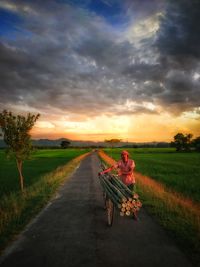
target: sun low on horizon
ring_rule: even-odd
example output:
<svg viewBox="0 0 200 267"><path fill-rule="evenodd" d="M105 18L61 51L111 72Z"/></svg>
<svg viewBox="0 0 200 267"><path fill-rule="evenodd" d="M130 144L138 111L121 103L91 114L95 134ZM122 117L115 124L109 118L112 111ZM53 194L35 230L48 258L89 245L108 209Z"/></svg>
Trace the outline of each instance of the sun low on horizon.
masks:
<svg viewBox="0 0 200 267"><path fill-rule="evenodd" d="M118 138L124 141L137 142L150 142L155 141L170 142L176 133L181 132L185 134L190 133L195 137L200 136L200 21L200 17L196 11L200 9L200 2L194 0L188 1L154 0L89 0L85 1L75 0L24 1L2 0L0 4L0 67L1 71L0 96L0 102L1 110L6 109L18 114L25 114L29 112L41 115L31 132L32 137L36 139L44 138L55 139L64 137L73 140L105 141L105 139Z"/></svg>

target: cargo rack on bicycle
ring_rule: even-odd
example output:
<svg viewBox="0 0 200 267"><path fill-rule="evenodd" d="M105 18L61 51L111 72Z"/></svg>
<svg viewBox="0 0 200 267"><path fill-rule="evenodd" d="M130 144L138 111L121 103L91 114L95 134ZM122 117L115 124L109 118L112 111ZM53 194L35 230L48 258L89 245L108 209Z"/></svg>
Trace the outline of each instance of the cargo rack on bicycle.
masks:
<svg viewBox="0 0 200 267"><path fill-rule="evenodd" d="M120 180L118 176L113 174L108 173L99 176L101 186L102 186L103 190L107 195L114 205L119 211L120 212L120 216L130 216L131 214L135 214L139 211L142 206L142 204L140 200L139 199L139 195L134 192L133 192ZM103 165L101 169L105 169L105 165Z"/></svg>

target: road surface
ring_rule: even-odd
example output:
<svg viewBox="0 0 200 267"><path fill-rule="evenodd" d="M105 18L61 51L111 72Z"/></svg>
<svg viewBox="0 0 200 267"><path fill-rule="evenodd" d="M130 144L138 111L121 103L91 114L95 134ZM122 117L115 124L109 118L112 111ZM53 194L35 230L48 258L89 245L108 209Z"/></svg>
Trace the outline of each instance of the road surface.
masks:
<svg viewBox="0 0 200 267"><path fill-rule="evenodd" d="M62 267L129 267L133 266L142 267L190 267L191 265L184 255L169 238L161 227L147 214L143 207L139 213L139 221L135 221L129 217L120 217L119 212L115 212L113 227L106 226L106 216L103 207L102 191L97 174L100 166L97 154L93 153L85 158L73 174L64 184L60 189L56 197L49 204L28 226L15 242L5 252L0 259L0 266L8 267L38 267L42 266L51 267L57 266Z"/></svg>

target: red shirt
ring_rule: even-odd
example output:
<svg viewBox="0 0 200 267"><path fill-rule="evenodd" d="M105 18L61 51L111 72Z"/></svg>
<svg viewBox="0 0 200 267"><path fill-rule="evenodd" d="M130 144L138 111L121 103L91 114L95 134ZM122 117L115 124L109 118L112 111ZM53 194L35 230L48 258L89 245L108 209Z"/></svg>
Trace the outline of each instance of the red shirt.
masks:
<svg viewBox="0 0 200 267"><path fill-rule="evenodd" d="M127 162L123 162L123 160L119 160L114 167L114 168L118 169L118 174L120 177L123 183L127 185L135 183L135 178L133 174L133 171L135 167L135 163L132 159L128 159L128 161Z"/></svg>

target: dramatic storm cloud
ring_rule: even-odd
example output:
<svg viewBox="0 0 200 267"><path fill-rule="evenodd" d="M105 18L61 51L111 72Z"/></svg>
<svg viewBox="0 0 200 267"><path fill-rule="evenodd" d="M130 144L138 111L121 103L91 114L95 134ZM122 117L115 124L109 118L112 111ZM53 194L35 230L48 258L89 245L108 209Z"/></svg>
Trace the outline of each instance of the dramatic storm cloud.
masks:
<svg viewBox="0 0 200 267"><path fill-rule="evenodd" d="M166 112L172 115L180 116L190 113L199 120L200 100L200 65L199 61L200 53L200 2L196 0L186 1L131 0L73 1L60 1L52 0L48 1L2 0L0 4L0 18L2 26L0 30L0 107L23 112L30 111L39 112L46 118L54 120L52 127L57 127L56 121L59 116L75 121L85 121L102 116L136 116L141 114L158 115ZM75 130L79 126L73 124ZM88 129L94 126L88 125Z"/></svg>

